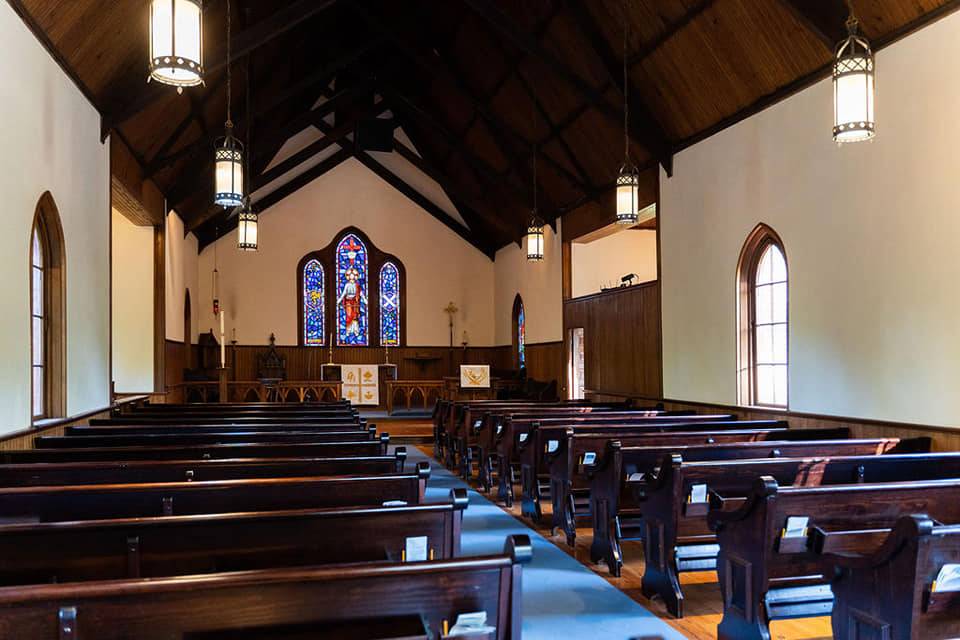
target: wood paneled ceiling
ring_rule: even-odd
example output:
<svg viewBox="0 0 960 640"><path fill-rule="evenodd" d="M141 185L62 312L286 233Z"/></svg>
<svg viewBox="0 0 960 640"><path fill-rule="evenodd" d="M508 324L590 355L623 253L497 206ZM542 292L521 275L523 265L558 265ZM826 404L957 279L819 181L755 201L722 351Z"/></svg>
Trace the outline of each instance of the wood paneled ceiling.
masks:
<svg viewBox="0 0 960 640"><path fill-rule="evenodd" d="M396 151L441 185L469 227L445 221L487 254L519 238L530 216L534 144L540 153L537 171L541 215L549 221L568 213L613 219L612 183L623 156L622 109L623 29L629 23L628 45L631 155L642 171L643 198L654 201L658 164L671 173L673 153L827 75L834 45L845 35L846 0L378 0L233 0L233 104L239 137L251 145L256 184L261 187L331 146L338 151L286 185L260 191L259 206L269 206L347 158L355 157L414 199L420 194L371 155L355 150L350 137L356 119L389 111L420 154L398 141ZM222 134L225 111L225 0L204 0L206 85L177 94L172 87L147 82L148 0L8 0L83 90L102 115L103 134L113 133L125 142L144 171L205 244L231 228L226 211L212 205L212 144ZM853 0L865 34L879 47L959 7L960 0ZM285 141L312 126L327 136L279 166L264 172ZM250 111L244 105L248 83L252 94ZM249 119L251 140L244 136Z"/></svg>

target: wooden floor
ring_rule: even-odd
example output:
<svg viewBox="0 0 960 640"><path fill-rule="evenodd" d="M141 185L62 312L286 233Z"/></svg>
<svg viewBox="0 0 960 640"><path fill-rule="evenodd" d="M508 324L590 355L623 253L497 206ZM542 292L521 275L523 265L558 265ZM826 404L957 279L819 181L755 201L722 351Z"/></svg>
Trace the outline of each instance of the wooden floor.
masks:
<svg viewBox="0 0 960 640"><path fill-rule="evenodd" d="M642 543L636 542L623 543L624 565L620 579L611 577L604 564L595 565L590 562L589 553L592 531L589 527L578 527L576 548L572 549L568 546L562 533L551 537L549 527L532 526L529 520L521 518L519 500L512 509L500 507L535 530L558 547L574 557L689 638L696 640L713 640L717 637L716 628L722 615L722 604L716 572L682 573L681 578L685 596L684 606L686 615L681 619L676 619L669 615L661 602L645 598L640 592L641 580L644 568ZM832 638L829 616L797 620L775 621L771 626L771 636L773 640L824 640ZM420 447L426 453L432 456L432 447ZM546 521L551 509L548 504L544 511Z"/></svg>

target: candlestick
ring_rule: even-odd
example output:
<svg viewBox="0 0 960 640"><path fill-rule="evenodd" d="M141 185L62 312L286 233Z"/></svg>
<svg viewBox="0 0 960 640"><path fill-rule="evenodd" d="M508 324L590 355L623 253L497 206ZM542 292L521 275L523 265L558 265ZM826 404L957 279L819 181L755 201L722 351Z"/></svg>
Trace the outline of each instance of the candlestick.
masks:
<svg viewBox="0 0 960 640"><path fill-rule="evenodd" d="M332 334L328 332L328 364L332 365L334 364L333 357L333 347Z"/></svg>
<svg viewBox="0 0 960 640"><path fill-rule="evenodd" d="M220 334L221 368L225 368L225 339L224 316L223 309L221 309L219 314L220 318Z"/></svg>

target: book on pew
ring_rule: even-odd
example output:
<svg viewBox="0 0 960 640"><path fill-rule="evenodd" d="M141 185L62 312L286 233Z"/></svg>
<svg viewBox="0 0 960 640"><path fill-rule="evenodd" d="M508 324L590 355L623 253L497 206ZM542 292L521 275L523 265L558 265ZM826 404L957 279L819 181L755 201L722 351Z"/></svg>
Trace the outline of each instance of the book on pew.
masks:
<svg viewBox="0 0 960 640"><path fill-rule="evenodd" d="M932 585L931 592L956 592L960 591L960 564L945 564L940 569L937 576Z"/></svg>
<svg viewBox="0 0 960 640"><path fill-rule="evenodd" d="M789 516L781 533L781 537L786 538L801 538L806 537L809 520L809 517L801 516Z"/></svg>
<svg viewBox="0 0 960 640"><path fill-rule="evenodd" d="M479 611L477 612L467 613L458 615L454 625L444 637L448 638L457 637L468 639L476 639L493 637L497 628L487 625L487 615L486 611Z"/></svg>

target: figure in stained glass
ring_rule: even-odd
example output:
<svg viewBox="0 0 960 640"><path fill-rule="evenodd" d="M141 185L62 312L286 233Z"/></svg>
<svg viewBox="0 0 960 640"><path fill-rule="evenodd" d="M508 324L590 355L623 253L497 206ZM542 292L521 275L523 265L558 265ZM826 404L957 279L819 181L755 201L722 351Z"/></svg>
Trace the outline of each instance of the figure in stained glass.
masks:
<svg viewBox="0 0 960 640"><path fill-rule="evenodd" d="M325 327L324 286L324 269L318 260L310 260L303 269L303 329L304 333L303 340L306 346L320 346L324 345Z"/></svg>
<svg viewBox="0 0 960 640"><path fill-rule="evenodd" d="M365 291L368 277L367 249L355 234L348 234L338 245L336 253L338 298L336 302L337 312L337 339L339 345L364 346L368 345L368 303Z"/></svg>

